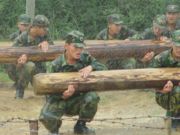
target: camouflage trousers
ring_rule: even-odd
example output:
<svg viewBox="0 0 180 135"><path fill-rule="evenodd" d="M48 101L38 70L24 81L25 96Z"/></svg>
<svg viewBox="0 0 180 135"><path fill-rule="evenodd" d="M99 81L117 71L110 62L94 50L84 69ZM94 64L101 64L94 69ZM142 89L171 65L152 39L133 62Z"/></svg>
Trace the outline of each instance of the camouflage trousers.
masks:
<svg viewBox="0 0 180 135"><path fill-rule="evenodd" d="M5 69L8 74L11 80L12 79L15 83L16 90L17 89L25 89L28 85L29 82L32 82L32 78L35 73L35 64L32 62L27 62L26 64L18 67L17 66L16 64L7 64L5 65Z"/></svg>
<svg viewBox="0 0 180 135"><path fill-rule="evenodd" d="M89 92L85 93L82 93L76 94L68 99L67 100L63 100L60 95L51 95L47 97L47 99L46 103L43 107L40 114L40 120L47 129L52 133L58 133L60 127L62 122L61 119L61 118L64 114L67 115L73 116L75 115L79 115L79 119L80 119L84 120L88 122L92 120L97 111L97 108L99 100L100 99L96 92Z"/></svg>
<svg viewBox="0 0 180 135"><path fill-rule="evenodd" d="M127 58L125 59L116 59L108 60L106 63L106 64L109 70L110 69L132 69L136 68L136 62L135 58Z"/></svg>
<svg viewBox="0 0 180 135"><path fill-rule="evenodd" d="M156 93L156 102L162 107L167 110L167 116L173 117L178 118L176 117L180 118L180 86L175 86L173 90L172 91L172 92L166 94ZM172 122L172 126L174 127L178 127L176 126L180 127L180 119L173 119Z"/></svg>

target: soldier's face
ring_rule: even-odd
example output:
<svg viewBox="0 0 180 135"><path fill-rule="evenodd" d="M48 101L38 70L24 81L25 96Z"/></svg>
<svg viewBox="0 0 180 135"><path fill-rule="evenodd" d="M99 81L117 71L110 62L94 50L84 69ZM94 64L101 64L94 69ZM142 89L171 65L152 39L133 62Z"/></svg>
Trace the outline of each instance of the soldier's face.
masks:
<svg viewBox="0 0 180 135"><path fill-rule="evenodd" d="M47 34L47 28L45 27L37 27L38 34L39 36L43 36Z"/></svg>
<svg viewBox="0 0 180 135"><path fill-rule="evenodd" d="M27 24L18 23L18 29L22 32L26 31L29 27L31 25Z"/></svg>
<svg viewBox="0 0 180 135"><path fill-rule="evenodd" d="M68 58L76 60L80 59L81 54L84 48L81 48L75 47L73 43L69 43L71 44L65 44L66 53Z"/></svg>
<svg viewBox="0 0 180 135"><path fill-rule="evenodd" d="M169 12L167 13L166 14L167 22L170 24L175 24L179 17L179 13L175 13L171 12L173 13Z"/></svg>
<svg viewBox="0 0 180 135"><path fill-rule="evenodd" d="M113 34L114 35L119 33L122 27L120 26L122 25L116 24L112 24L114 23L110 24L109 24L108 28L109 27L110 34Z"/></svg>
<svg viewBox="0 0 180 135"><path fill-rule="evenodd" d="M180 46L177 46L173 45L173 56L174 56L179 59L180 59Z"/></svg>
<svg viewBox="0 0 180 135"><path fill-rule="evenodd" d="M161 36L162 32L162 31L159 27L153 26L153 30L154 34L155 35L159 37Z"/></svg>

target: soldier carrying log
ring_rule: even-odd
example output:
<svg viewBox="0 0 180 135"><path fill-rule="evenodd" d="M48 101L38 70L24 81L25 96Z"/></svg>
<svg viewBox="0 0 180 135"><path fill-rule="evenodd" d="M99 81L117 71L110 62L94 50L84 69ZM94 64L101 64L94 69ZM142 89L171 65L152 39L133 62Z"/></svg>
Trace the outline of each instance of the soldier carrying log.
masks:
<svg viewBox="0 0 180 135"><path fill-rule="evenodd" d="M86 122L90 122L93 118L96 113L99 100L99 97L96 92L76 92L76 89L74 85L69 85L67 90L60 94L51 94L47 96L47 100L41 111L40 118L40 120L43 124L48 130L49 131L49 135L59 135L59 129L62 123L61 119L64 114L71 115L71 116L76 115L80 116L77 122L74 127L74 133L83 134L94 134L94 131L90 129L86 126ZM66 40L65 47L64 45L65 50L64 54L63 54L57 58L52 62L52 65L51 72L79 72L82 77L83 78L87 78L90 73L94 70L103 70L107 69L104 65L98 62L97 60L87 53L83 51L84 47L85 47L84 40L84 34L78 31L72 31L67 35Z"/></svg>
<svg viewBox="0 0 180 135"><path fill-rule="evenodd" d="M172 81L167 81L167 82L161 90L157 90L156 95L156 100L158 104L162 107L167 110L167 116L178 118L180 117L180 83L176 86L175 87ZM173 41L173 45L172 49L165 51L156 56L155 57L152 62L151 65L151 67L180 67L180 30L175 30L177 31L174 31L172 39ZM172 119L172 126L173 128L180 127L180 119Z"/></svg>
<svg viewBox="0 0 180 135"><path fill-rule="evenodd" d="M16 89L16 93L15 98L18 99L22 99L24 96L24 91L27 86L28 86L29 82L32 82L32 78L34 74L42 72L46 72L46 68L44 63L40 62L32 63L34 62L28 61L28 57L27 54L22 54L17 60L17 62L13 64L6 64L5 67L6 71L11 79L15 82L14 85ZM13 47L21 47L38 46L44 52L48 50L48 48L49 44L53 44L53 43L48 35L48 28L49 22L47 18L43 15L37 15L34 19L32 24L28 30L26 31L25 31L16 38L13 44Z"/></svg>

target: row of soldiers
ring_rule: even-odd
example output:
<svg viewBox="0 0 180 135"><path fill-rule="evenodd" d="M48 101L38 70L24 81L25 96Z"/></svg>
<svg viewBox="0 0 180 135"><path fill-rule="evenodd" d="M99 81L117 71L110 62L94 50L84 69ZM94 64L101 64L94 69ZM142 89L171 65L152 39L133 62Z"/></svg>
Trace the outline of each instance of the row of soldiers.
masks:
<svg viewBox="0 0 180 135"><path fill-rule="evenodd" d="M154 52L147 53L140 61L133 58L123 59L107 60L106 66L98 61L88 53L83 50L85 46L84 41L84 34L78 31L71 31L66 37L64 46L65 50L64 54L63 54L50 63L51 72L79 72L82 78L87 78L90 73L95 70L119 69L124 68L138 68L139 61L143 64L147 62L149 67L180 67L180 40L179 7L176 5L167 5L167 14L158 16L154 19L152 28L146 30L143 33L139 33L126 27L123 22L117 14L112 14L107 17L108 27L102 31L97 35L97 39L108 40L119 39L124 40L145 39L172 40L173 48L161 53L154 57ZM50 135L59 135L59 129L62 123L61 119L64 114L75 115L80 116L74 127L74 132L78 134L94 134L95 132L86 126L86 122L90 122L96 113L99 100L100 99L96 92L76 92L74 85L69 85L67 90L60 94L55 94L47 95L47 100L41 111L40 118L41 121L48 130ZM31 19L26 15L21 15L19 18L18 25L19 31L11 35L10 38L14 41L13 46L18 47L39 46L40 49L45 52L48 50L49 45L53 45L53 42L50 37L48 32L49 20L43 15L36 15L31 24ZM34 62L28 61L28 57L26 54L22 54L15 64L5 64L6 69L9 76L15 83L14 85L16 89L16 99L22 99L24 95L24 91L27 86L32 80L33 75L43 72L46 72L46 62ZM180 86L174 86L172 82L168 81L161 90L157 90L156 95L156 100L158 104L167 110L167 116L175 117L176 118L180 116ZM180 119L173 119L172 124L173 127L180 126Z"/></svg>

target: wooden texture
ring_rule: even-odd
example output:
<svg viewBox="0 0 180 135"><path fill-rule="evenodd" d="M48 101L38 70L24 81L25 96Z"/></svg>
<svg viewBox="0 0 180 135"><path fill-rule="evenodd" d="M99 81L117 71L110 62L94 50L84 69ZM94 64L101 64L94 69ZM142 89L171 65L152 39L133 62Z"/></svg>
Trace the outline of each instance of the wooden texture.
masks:
<svg viewBox="0 0 180 135"><path fill-rule="evenodd" d="M146 69L140 69L122 70L100 71L98 71L92 72L90 76L86 79L81 78L79 74L74 72L68 73L51 73L47 74L43 73L35 75L33 79L33 85L35 93L41 95L41 94L56 93L60 93L67 89L68 84L74 84L78 92L79 91L104 91L117 90L134 89L155 88L162 88L168 80L172 80L175 85L180 81L180 72L179 68L148 68Z"/></svg>
<svg viewBox="0 0 180 135"><path fill-rule="evenodd" d="M85 41L87 45L85 49L86 50L93 56L98 59L101 60L105 60L113 58L124 58L129 57L142 58L146 53L150 51L154 51L157 54L161 52L170 48L170 44L166 43L163 43L149 40L129 41L114 40L110 41L105 41L93 40L91 41ZM13 63L17 61L17 58L23 54L27 54L30 61L49 61L53 60L58 56L64 52L64 42L61 42L56 45L50 46L48 51L46 52L42 52L41 49L36 46L26 47L19 47L21 48L13 47L4 47L0 48L0 63Z"/></svg>

